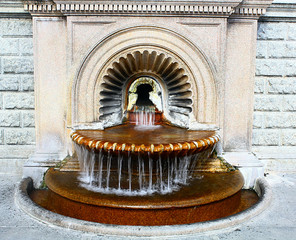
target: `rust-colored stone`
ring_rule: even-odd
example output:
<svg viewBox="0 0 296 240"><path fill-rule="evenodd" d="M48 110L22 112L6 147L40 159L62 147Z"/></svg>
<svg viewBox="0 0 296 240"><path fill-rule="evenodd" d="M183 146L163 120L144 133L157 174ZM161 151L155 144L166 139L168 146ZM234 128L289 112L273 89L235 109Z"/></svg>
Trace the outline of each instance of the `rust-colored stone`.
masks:
<svg viewBox="0 0 296 240"><path fill-rule="evenodd" d="M145 132L135 125L126 124L102 130L77 130L71 134L72 140L79 145L83 145L87 148L97 151L101 149L105 151L122 151L159 153L166 152L175 152L181 154L184 152L192 154L194 152L199 152L214 146L214 144L218 142L220 138L214 131L193 131L164 124L145 129Z"/></svg>
<svg viewBox="0 0 296 240"><path fill-rule="evenodd" d="M243 179L240 171L234 171L226 173L203 173L202 179L195 179L188 185L183 187L178 191L166 195L160 194L156 194L145 196L118 196L114 194L105 194L89 191L81 187L77 179L77 172L60 172L51 168L46 175L46 182L50 190L42 197L36 193L32 193L32 198L40 205L52 211L75 218L91 221L110 224L131 225L165 225L184 224L211 220L227 216L236 213L241 205L241 195L240 190L243 184Z"/></svg>

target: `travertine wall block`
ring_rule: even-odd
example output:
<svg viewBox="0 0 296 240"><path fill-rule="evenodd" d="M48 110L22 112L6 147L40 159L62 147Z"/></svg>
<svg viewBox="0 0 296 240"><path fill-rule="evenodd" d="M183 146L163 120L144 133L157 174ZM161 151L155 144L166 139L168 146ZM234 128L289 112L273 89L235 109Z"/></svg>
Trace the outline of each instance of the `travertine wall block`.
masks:
<svg viewBox="0 0 296 240"><path fill-rule="evenodd" d="M10 145L31 145L35 143L35 131L32 127L31 129L27 128L29 129L6 129L4 130L5 138L5 144Z"/></svg>
<svg viewBox="0 0 296 240"><path fill-rule="evenodd" d="M284 146L295 146L296 144L296 129L292 130L287 130L283 131L282 135L283 143Z"/></svg>
<svg viewBox="0 0 296 240"><path fill-rule="evenodd" d="M30 111L26 112L22 112L22 127L35 127L35 115L33 111Z"/></svg>
<svg viewBox="0 0 296 240"><path fill-rule="evenodd" d="M296 78L271 78L267 80L267 92L273 94L295 94L296 92ZM260 82L262 82L261 80Z"/></svg>
<svg viewBox="0 0 296 240"><path fill-rule="evenodd" d="M24 91L34 91L34 79L33 75L27 75L29 76L25 76L21 77L21 90Z"/></svg>
<svg viewBox="0 0 296 240"><path fill-rule="evenodd" d="M273 23L267 22L263 22L258 25L258 40L282 40L286 38L287 37L288 27L287 23L276 23L278 22Z"/></svg>
<svg viewBox="0 0 296 240"><path fill-rule="evenodd" d="M4 140L3 137L4 139L3 134L3 129L0 129L0 145L3 145L4 141Z"/></svg>
<svg viewBox="0 0 296 240"><path fill-rule="evenodd" d="M32 24L32 19L0 18L0 146L0 158L11 158L16 157L15 153L18 151L17 158L27 158L32 151L35 144L34 101L33 53Z"/></svg>
<svg viewBox="0 0 296 240"><path fill-rule="evenodd" d="M20 127L20 112L18 111L2 111L4 110L0 111L0 127Z"/></svg>
<svg viewBox="0 0 296 240"><path fill-rule="evenodd" d="M280 111L282 103L281 102L282 98L280 98L276 96L257 95L255 96L255 100L254 107L255 111Z"/></svg>
<svg viewBox="0 0 296 240"><path fill-rule="evenodd" d="M288 31L287 38L288 40L292 40L296 41L296 28L295 23L287 23L288 27Z"/></svg>
<svg viewBox="0 0 296 240"><path fill-rule="evenodd" d="M3 71L4 73L15 74L22 74L20 73L29 74L33 74L33 61L32 57L6 57L4 58L3 59Z"/></svg>
<svg viewBox="0 0 296 240"><path fill-rule="evenodd" d="M3 109L3 95L0 91L0 109Z"/></svg>
<svg viewBox="0 0 296 240"><path fill-rule="evenodd" d="M0 40L0 55L4 56L7 55L17 55L19 51L19 40L14 38L3 38L1 39Z"/></svg>
<svg viewBox="0 0 296 240"><path fill-rule="evenodd" d="M280 141L280 134L278 130L270 129L271 130L253 129L253 145L273 146L275 146L279 145Z"/></svg>
<svg viewBox="0 0 296 240"><path fill-rule="evenodd" d="M7 109L34 109L34 93L8 93L4 95L4 108Z"/></svg>
<svg viewBox="0 0 296 240"><path fill-rule="evenodd" d="M33 42L31 38L24 38L19 40L19 48L20 54L25 55L32 56L33 54Z"/></svg>
<svg viewBox="0 0 296 240"><path fill-rule="evenodd" d="M30 19L16 19L18 18L8 19L8 18L0 21L0 35L10 36L29 37L27 36L31 37L33 33L32 30L32 23Z"/></svg>
<svg viewBox="0 0 296 240"><path fill-rule="evenodd" d="M264 155L262 152L269 152L274 154L281 158L286 157L281 155L289 154L296 151L296 76L296 22L272 22L259 22L258 27L257 58L256 62L255 97L253 125L253 144L254 148ZM283 149L280 153L278 149Z"/></svg>
<svg viewBox="0 0 296 240"><path fill-rule="evenodd" d="M19 89L19 77L15 76L2 76L4 75L0 76L0 91L18 91Z"/></svg>

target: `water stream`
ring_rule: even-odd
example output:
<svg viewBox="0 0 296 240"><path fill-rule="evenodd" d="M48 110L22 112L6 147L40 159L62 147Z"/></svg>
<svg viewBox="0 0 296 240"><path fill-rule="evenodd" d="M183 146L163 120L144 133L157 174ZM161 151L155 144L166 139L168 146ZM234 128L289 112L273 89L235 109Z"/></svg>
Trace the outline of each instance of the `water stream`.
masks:
<svg viewBox="0 0 296 240"><path fill-rule="evenodd" d="M81 169L79 180L81 181L83 187L93 191L107 193L114 193L124 195L144 195L156 193L166 194L178 189L182 185L186 185L192 179L196 166L208 158L211 153L211 149L191 155L184 154L184 156L155 154L149 154L142 153L132 154L131 152L123 153L121 151L113 152L109 151L105 154L102 153L102 150L98 153L91 151L80 145L75 145Z"/></svg>

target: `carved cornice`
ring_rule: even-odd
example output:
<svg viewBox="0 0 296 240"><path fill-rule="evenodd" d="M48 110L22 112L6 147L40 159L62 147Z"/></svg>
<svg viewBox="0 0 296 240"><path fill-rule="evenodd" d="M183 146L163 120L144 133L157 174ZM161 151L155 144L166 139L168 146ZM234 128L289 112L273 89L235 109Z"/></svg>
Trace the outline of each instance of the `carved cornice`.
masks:
<svg viewBox="0 0 296 240"><path fill-rule="evenodd" d="M177 1L119 1L94 1L96 0L89 1L67 0L53 0L49 1L25 1L24 8L33 15L45 15L52 14L68 16L69 15L149 15L155 16L164 15L178 15L186 16L190 15L199 16L226 17L233 15L237 16L258 17L262 14L264 14L266 7L272 2L269 0L250 1L234 0L228 0L224 1L218 0L188 1L181 0Z"/></svg>
<svg viewBox="0 0 296 240"><path fill-rule="evenodd" d="M262 15L266 13L266 8L271 4L273 0L244 0L240 5L235 8L235 12L233 13L231 17L238 18L253 18L257 19L258 18Z"/></svg>

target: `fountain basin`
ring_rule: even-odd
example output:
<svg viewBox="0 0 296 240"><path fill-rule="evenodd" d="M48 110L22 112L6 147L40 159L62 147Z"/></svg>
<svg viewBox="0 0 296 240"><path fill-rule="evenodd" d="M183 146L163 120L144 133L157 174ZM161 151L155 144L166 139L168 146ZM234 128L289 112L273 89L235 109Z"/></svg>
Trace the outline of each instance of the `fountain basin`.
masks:
<svg viewBox="0 0 296 240"><path fill-rule="evenodd" d="M213 146L219 141L220 136L213 131L193 131L168 125L138 126L130 124L121 125L103 130L77 130L71 134L72 140L76 143L84 146L91 150L97 151L101 150L108 151L135 152L152 153L160 153L165 152L169 153L173 152L178 153L185 151L189 152L189 153L201 151Z"/></svg>
<svg viewBox="0 0 296 240"><path fill-rule="evenodd" d="M30 196L34 199L42 206L52 211L68 216L89 221L111 224L126 225L165 225L186 224L211 220L227 216L236 213L240 206L241 200L241 194L240 190L243 185L243 178L241 174L238 170L226 173L203 173L203 178L196 178L188 185L183 187L178 191L167 194L160 194L156 193L148 196L122 196L114 194L106 194L88 190L80 186L77 180L78 172L62 172L58 170L50 169L47 173L45 179L46 183L50 190L47 194L45 201L51 204L42 203L42 199L36 195Z"/></svg>

